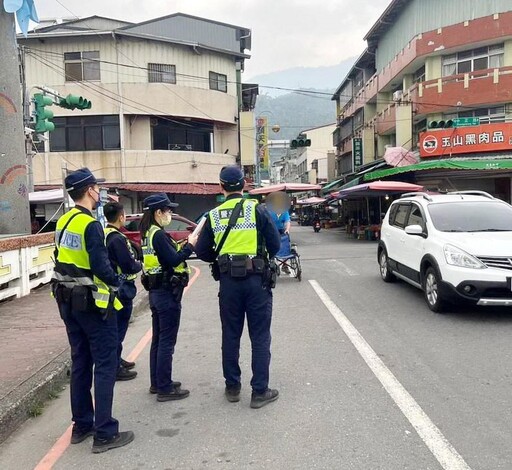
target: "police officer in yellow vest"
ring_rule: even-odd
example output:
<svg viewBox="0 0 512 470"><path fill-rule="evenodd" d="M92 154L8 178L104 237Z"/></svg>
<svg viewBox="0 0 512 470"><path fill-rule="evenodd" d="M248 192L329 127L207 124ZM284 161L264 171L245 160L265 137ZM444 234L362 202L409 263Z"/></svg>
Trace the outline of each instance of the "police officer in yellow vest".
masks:
<svg viewBox="0 0 512 470"><path fill-rule="evenodd" d="M137 273L142 270L142 263L136 259L137 250L132 247L132 243L121 230L126 220L125 212L123 205L118 202L109 202L104 206L103 211L108 223L105 229L105 236L108 253L113 269L117 272L121 280L121 284L118 291L118 297L121 301L124 307L117 313L118 335L118 369L116 379L122 381L134 379L137 375L136 371L132 370L135 366L135 362L125 360L121 357L122 351L122 344L125 338L133 308L133 300L136 296L137 290L135 283Z"/></svg>
<svg viewBox="0 0 512 470"><path fill-rule="evenodd" d="M150 393L157 394L157 401L162 402L183 399L189 396L189 391L181 388L181 383L172 380L172 360L181 318L181 301L184 289L188 283L189 277L189 269L185 261L192 255L197 237L190 236L187 243L181 246L163 229L172 222L172 209L178 205L171 202L164 192L147 197L144 201L144 213L140 226L143 256L143 269L142 282L145 289L149 291L149 300L152 313L152 329L153 333L150 354Z"/></svg>
<svg viewBox="0 0 512 470"><path fill-rule="evenodd" d="M269 380L272 304L272 298L269 261L280 249L280 235L267 210L253 200L245 200L241 197L245 182L242 171L236 166L223 167L220 176L220 183L226 198L225 202L211 211L196 245L196 254L200 259L210 262L218 261L213 266L214 278L220 279L219 303L222 326L222 359L225 382L225 395L228 401L235 402L240 400L241 374L239 363L240 341L246 315L252 346L252 389L251 408L259 408L277 399L278 391L268 387Z"/></svg>
<svg viewBox="0 0 512 470"><path fill-rule="evenodd" d="M91 215L99 200L99 182L87 168L82 168L68 175L65 180L65 188L75 203L75 207L58 219L55 236L55 268L52 280L52 292L57 301L61 317L64 321L71 349L72 364L70 389L73 426L71 444L78 444L94 433L92 452L98 453L126 445L135 438L132 431L119 432L117 420L112 417L113 392L117 369L117 327L116 314L123 306L116 296L116 291L121 281L109 262L102 225ZM91 393L94 368L94 406Z"/></svg>

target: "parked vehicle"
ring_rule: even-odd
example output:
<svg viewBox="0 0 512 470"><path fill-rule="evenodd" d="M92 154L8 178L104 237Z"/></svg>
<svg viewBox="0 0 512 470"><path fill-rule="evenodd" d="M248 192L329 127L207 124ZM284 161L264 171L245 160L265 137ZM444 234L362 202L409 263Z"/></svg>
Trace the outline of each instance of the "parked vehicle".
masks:
<svg viewBox="0 0 512 470"><path fill-rule="evenodd" d="M512 206L482 191L463 191L439 195L431 195L424 193L414 193L406 194L392 204L383 221L378 249L378 260L382 279L387 283L399 278L423 290L427 305L433 312L441 312L451 303L460 302L485 306L512 306Z"/></svg>
<svg viewBox="0 0 512 470"><path fill-rule="evenodd" d="M314 232L317 233L319 232L321 228L321 224L319 220L318 220L313 223Z"/></svg>
<svg viewBox="0 0 512 470"><path fill-rule="evenodd" d="M178 242L187 238L190 233L194 230L197 224L178 214L173 213L172 217L172 221L170 225L166 227L166 231ZM141 243L141 239L139 229L140 222L142 218L142 214L132 214L126 216L126 221L123 232L132 241L140 245Z"/></svg>

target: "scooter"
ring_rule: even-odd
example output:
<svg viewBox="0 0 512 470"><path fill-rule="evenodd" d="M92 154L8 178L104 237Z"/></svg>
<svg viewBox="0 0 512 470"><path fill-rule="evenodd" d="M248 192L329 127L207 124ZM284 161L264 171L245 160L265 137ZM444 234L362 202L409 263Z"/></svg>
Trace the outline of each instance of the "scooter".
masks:
<svg viewBox="0 0 512 470"><path fill-rule="evenodd" d="M313 226L315 234L316 233L318 233L320 231L321 227L321 225L319 221L315 221L317 222L314 222Z"/></svg>

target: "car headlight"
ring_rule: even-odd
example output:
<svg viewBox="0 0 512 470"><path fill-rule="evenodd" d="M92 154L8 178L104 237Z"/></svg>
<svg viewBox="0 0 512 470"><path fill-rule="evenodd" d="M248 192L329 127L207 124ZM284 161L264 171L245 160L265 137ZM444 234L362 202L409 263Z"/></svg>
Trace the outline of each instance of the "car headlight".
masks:
<svg viewBox="0 0 512 470"><path fill-rule="evenodd" d="M450 265L467 268L480 269L485 269L486 267L482 262L475 257L469 254L463 250L452 245L447 244L444 248L444 251L446 262Z"/></svg>

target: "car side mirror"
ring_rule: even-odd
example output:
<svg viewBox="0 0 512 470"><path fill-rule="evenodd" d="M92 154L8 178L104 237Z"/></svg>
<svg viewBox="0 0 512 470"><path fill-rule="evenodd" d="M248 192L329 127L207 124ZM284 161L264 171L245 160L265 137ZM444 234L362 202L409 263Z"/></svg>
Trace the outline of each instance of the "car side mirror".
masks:
<svg viewBox="0 0 512 470"><path fill-rule="evenodd" d="M195 228L194 226L190 225L186 227L186 230L190 232L193 232Z"/></svg>
<svg viewBox="0 0 512 470"><path fill-rule="evenodd" d="M405 228L405 232L409 235L418 236L423 236L424 238L425 234L423 228L419 225L410 225Z"/></svg>

